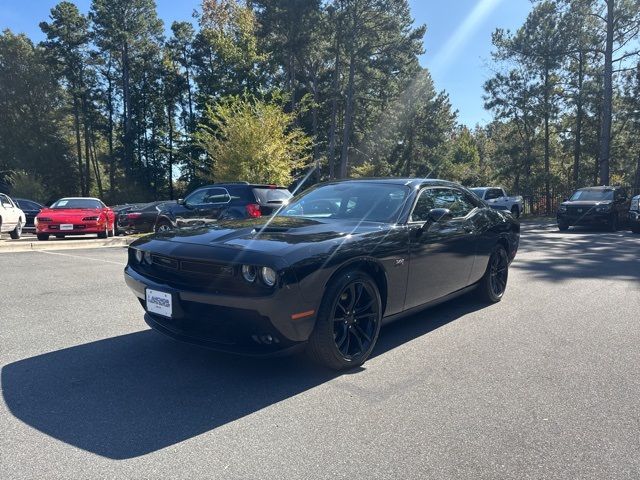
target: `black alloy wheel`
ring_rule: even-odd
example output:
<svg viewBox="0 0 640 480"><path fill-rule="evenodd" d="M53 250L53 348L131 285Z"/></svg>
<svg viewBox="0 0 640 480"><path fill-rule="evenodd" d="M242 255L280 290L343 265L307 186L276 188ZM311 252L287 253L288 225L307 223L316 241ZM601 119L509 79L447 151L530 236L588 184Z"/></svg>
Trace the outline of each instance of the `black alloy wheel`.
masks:
<svg viewBox="0 0 640 480"><path fill-rule="evenodd" d="M355 280L346 286L336 300L333 312L333 329L335 345L344 357L350 359L358 358L368 351L372 345L379 321L379 308L377 304L377 296L369 282Z"/></svg>
<svg viewBox="0 0 640 480"><path fill-rule="evenodd" d="M164 233L168 232L172 230L172 228L171 224L166 221L161 221L156 227L155 231L157 232L155 233Z"/></svg>
<svg viewBox="0 0 640 480"><path fill-rule="evenodd" d="M502 300L507 287L509 262L508 256L504 247L500 245L495 248L490 257L485 274L478 285L478 294L481 300L487 303L496 303Z"/></svg>
<svg viewBox="0 0 640 480"><path fill-rule="evenodd" d="M366 361L375 347L381 326L382 304L378 287L370 276L360 271L351 271L342 275L329 285L323 299L314 330L311 335L307 348L308 353L314 361L335 370L342 370L357 367Z"/></svg>
<svg viewBox="0 0 640 480"><path fill-rule="evenodd" d="M490 262L490 280L492 292L495 297L501 297L504 295L506 288L508 276L508 259L505 250L501 248L496 251L492 256Z"/></svg>

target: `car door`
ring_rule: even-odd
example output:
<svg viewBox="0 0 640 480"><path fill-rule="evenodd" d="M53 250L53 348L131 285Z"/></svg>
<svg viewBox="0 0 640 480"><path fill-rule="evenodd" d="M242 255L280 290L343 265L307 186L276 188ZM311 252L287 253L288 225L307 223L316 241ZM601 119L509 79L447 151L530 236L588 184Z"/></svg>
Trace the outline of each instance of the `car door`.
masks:
<svg viewBox="0 0 640 480"><path fill-rule="evenodd" d="M15 227L19 219L19 212L17 208L9 198L9 197L3 194L0 194L0 203L2 206L2 210L1 214L2 218L2 223L1 227L3 231L12 231Z"/></svg>
<svg viewBox="0 0 640 480"><path fill-rule="evenodd" d="M427 187L421 191L409 221L410 243L410 255L409 276L405 301L405 310L436 300L467 286L475 256L475 245L474 241L475 229L472 216L476 206L466 194L460 190L452 187ZM445 208L451 211L453 218L435 222L429 220L429 212L435 208Z"/></svg>
<svg viewBox="0 0 640 480"><path fill-rule="evenodd" d="M195 192L186 199L184 204L185 208L176 219L178 227L202 225L216 221L225 205L229 203L230 199L230 195L226 189L222 187L206 187Z"/></svg>

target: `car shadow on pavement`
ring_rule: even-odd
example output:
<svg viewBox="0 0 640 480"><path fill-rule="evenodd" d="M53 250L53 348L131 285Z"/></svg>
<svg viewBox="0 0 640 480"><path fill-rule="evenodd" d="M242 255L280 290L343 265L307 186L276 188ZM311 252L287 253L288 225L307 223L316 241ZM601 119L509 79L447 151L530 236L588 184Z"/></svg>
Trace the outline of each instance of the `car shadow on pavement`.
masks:
<svg viewBox="0 0 640 480"><path fill-rule="evenodd" d="M239 419L331 380L340 375L315 366L302 356L270 359L256 359L226 355L172 341L153 331L146 330L60 350L15 362L2 368L1 383L4 400L13 415L26 424L52 437L78 448L112 459L126 459L144 455L175 444ZM483 307L466 296L456 301L433 308L383 328L374 356L378 356L405 343Z"/></svg>
<svg viewBox="0 0 640 480"><path fill-rule="evenodd" d="M560 232L555 229L533 229L522 233L519 254L540 252L544 254L544 258L520 255L512 265L512 269L524 271L538 279L553 282L559 282L593 278L605 280L612 279L636 282L640 279L640 236L625 231L611 232L582 228L574 228L565 232Z"/></svg>

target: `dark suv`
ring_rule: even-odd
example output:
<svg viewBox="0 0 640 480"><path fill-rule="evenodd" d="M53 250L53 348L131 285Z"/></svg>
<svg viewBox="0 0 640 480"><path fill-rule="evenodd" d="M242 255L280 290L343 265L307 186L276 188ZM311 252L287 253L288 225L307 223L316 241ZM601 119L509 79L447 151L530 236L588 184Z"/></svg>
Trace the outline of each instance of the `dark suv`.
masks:
<svg viewBox="0 0 640 480"><path fill-rule="evenodd" d="M286 188L273 185L265 185L245 183L223 183L206 186L199 188L183 199L178 200L177 204L166 204L159 213L154 230L159 232L182 227L202 225L220 220L250 218L270 215L277 209L288 202L292 195Z"/></svg>
<svg viewBox="0 0 640 480"><path fill-rule="evenodd" d="M560 205L557 215L558 229L565 232L570 226L603 226L612 231L617 231L619 226L626 220L630 204L625 188L602 186L579 189L569 199Z"/></svg>

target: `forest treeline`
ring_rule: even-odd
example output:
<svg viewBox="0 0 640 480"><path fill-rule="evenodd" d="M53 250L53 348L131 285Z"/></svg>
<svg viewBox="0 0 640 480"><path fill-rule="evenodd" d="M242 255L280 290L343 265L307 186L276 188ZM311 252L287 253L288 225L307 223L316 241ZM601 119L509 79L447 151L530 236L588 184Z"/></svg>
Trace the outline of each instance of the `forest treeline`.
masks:
<svg viewBox="0 0 640 480"><path fill-rule="evenodd" d="M25 35L6 30L0 34L0 184L43 202L61 195L98 195L110 203L175 197L202 183L225 179L294 184L315 166L312 181L355 176L403 175L440 177L472 185L497 183L525 196L540 191L547 198L577 186L614 183L640 187L640 0L535 0L524 24L514 32L497 29L492 37L493 53L487 66L484 102L494 120L471 128L461 125L445 91L437 91L428 71L418 61L428 43L427 27L414 24L407 0L204 0L192 19L174 22L167 28L158 17L154 0L93 0L86 15L68 0L57 4L39 25L46 39L36 44Z"/></svg>

